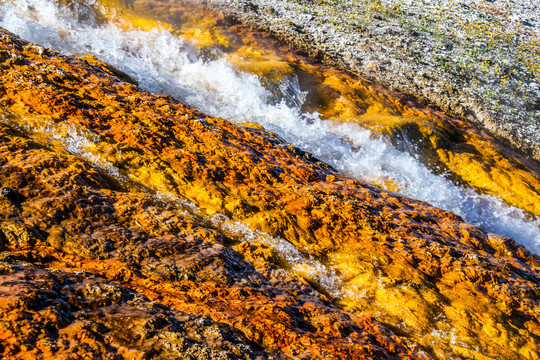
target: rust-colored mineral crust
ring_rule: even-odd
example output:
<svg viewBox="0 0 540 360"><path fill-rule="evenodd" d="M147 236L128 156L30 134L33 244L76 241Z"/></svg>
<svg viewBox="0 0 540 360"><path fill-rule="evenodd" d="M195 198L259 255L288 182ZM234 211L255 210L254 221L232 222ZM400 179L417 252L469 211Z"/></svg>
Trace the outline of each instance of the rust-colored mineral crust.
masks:
<svg viewBox="0 0 540 360"><path fill-rule="evenodd" d="M3 113L0 128L0 184L16 194L0 199L0 354L9 359L158 358L215 359L295 358L302 359L466 358L539 359L540 286L539 259L509 239L486 234L448 212L342 177L324 164L261 129L236 126L224 120L203 115L165 96L146 93L119 78L104 66L62 56L1 31L0 42L0 103ZM286 239L303 253L335 271L331 286L288 262L286 253L260 240L269 237Z"/></svg>
<svg viewBox="0 0 540 360"><path fill-rule="evenodd" d="M232 25L218 13L207 11L173 0L132 0L128 2L117 0L99 0L105 15L117 22L119 14L124 27L126 22L138 29L166 28L171 32L193 42L207 56L216 53L226 53L230 63L240 70L258 75L269 90L286 77L298 79L300 88L306 93L305 111L316 111L324 119L341 122L353 122L371 130L377 136L381 135L390 140L399 150L412 151L431 171L450 173L453 181L459 184L466 184L479 192L487 193L500 198L510 205L520 208L535 216L540 218L540 164L507 146L485 130L466 121L456 119L432 108L420 104L404 94L390 91L368 81L316 64L272 39L269 35L240 24ZM382 186L390 190L400 190L398 183L373 181L375 185Z"/></svg>

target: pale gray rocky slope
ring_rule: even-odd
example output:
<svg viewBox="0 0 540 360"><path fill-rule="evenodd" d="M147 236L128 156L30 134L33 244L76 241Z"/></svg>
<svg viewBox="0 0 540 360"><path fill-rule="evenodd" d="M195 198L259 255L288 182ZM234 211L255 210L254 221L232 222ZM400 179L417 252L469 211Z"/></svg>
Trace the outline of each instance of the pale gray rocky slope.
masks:
<svg viewBox="0 0 540 360"><path fill-rule="evenodd" d="M203 1L204 6L217 10L232 18L268 30L278 37L326 64L350 71L368 79L414 96L438 107L450 114L483 124L493 132L540 160L540 7L538 0L520 1L506 0L476 1L346 0L188 0L194 2Z"/></svg>

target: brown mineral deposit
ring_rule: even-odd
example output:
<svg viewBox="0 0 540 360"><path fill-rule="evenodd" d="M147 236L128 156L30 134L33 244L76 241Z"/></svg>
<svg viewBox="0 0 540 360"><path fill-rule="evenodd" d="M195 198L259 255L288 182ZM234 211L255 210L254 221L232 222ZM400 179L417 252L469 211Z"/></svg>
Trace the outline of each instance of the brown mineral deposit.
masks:
<svg viewBox="0 0 540 360"><path fill-rule="evenodd" d="M342 176L323 163L259 128L234 125L223 119L208 117L166 96L147 93L97 64L41 50L3 30L0 42L0 64L2 120L0 126L0 185L17 190L25 199L19 204L0 198L0 354L7 358L106 358L264 359L269 358L322 359L473 358L538 359L540 296L539 258L507 238L488 235L448 212ZM332 289L290 262L270 240L292 243L308 267L313 260L333 270Z"/></svg>
<svg viewBox="0 0 540 360"><path fill-rule="evenodd" d="M107 15L113 19L120 13L122 17L121 24L130 23L138 29L165 28L196 44L205 54L225 52L229 61L240 70L258 75L270 90L278 81L288 77L297 77L301 91L306 91L305 111L316 111L329 121L354 122L389 140L400 150L410 151L404 144L412 143L416 154L425 165L437 172L448 172L457 184L467 184L481 192L499 197L509 204L522 209L535 216L540 216L540 164L519 152L512 149L485 130L468 122L447 116L440 111L420 104L409 96L385 89L364 79L321 66L285 47L266 34L241 24L231 24L221 14L186 5L177 1L134 0L127 6L125 2L114 0L99 0L111 12ZM374 181L375 185L382 186L390 190L399 190L399 185L389 181L383 183Z"/></svg>

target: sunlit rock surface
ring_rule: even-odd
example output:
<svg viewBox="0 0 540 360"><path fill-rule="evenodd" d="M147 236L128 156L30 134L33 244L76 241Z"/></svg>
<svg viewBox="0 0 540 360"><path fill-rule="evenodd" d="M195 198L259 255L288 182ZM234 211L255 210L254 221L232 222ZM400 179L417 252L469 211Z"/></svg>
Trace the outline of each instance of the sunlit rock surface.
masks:
<svg viewBox="0 0 540 360"><path fill-rule="evenodd" d="M374 135L387 139L399 149L417 156L422 163L437 173L449 173L451 180L458 184L465 184L482 192L501 198L508 204L522 209L536 217L540 217L540 164L498 140L487 131L466 121L459 120L420 103L409 96L385 89L369 81L322 66L286 48L265 34L242 25L235 25L221 15L170 1L136 0L128 3L115 0L100 0L105 7L103 11L111 18L121 15L122 21L130 22L134 27L145 29L163 27L193 42L209 57L224 52L230 62L240 70L260 76L263 82L270 90L279 85L279 81L288 77L297 77L301 89L307 93L303 110L320 114L324 119L344 123L353 122L373 131ZM399 185L374 180L373 184L393 190L400 190Z"/></svg>
<svg viewBox="0 0 540 360"><path fill-rule="evenodd" d="M89 1L22 0L0 4L0 24L25 38L68 55L77 56L147 91L164 93L207 114L228 119L236 123L268 129L295 146L313 154L347 176L421 200L458 214L467 222L480 226L485 230L511 237L534 252L540 252L540 220L534 216L538 201L538 163L494 140L487 132L443 115L402 94L386 90L374 84L321 66L295 53L270 37L218 14L168 1ZM110 64L99 64L98 59Z"/></svg>
<svg viewBox="0 0 540 360"><path fill-rule="evenodd" d="M539 38L540 8L537 1L496 0L485 1L409 0L255 0L247 2L240 0L185 0L205 7L219 10L227 16L265 30L324 63L355 73L389 87L428 101L454 116L483 124L499 136L506 139L540 160L539 84L540 70L538 63L540 56ZM148 0L135 0L134 4L153 3Z"/></svg>
<svg viewBox="0 0 540 360"><path fill-rule="evenodd" d="M266 358L345 359L368 358L474 358L537 359L540 338L539 309L540 290L539 259L510 239L486 234L450 213L341 176L325 164L261 129L234 125L224 120L205 116L165 96L145 93L104 64L65 57L2 32L0 47L2 125L0 129L0 183L18 194L1 199L0 353L7 358Z"/></svg>

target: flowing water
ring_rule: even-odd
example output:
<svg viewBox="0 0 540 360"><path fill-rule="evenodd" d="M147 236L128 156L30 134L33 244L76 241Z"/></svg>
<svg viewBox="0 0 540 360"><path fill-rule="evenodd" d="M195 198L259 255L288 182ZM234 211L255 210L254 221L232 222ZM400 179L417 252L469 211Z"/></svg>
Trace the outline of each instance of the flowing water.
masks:
<svg viewBox="0 0 540 360"><path fill-rule="evenodd" d="M266 89L256 75L237 72L223 57L209 60L193 44L162 29L146 31L131 29L127 26L104 20L91 9L92 0L82 3L73 2L69 8L50 0L19 0L10 2L3 0L0 6L0 26L25 39L70 55L93 54L100 59L124 71L138 81L140 87L148 91L165 93L210 115L226 118L234 122L255 122L278 134L285 140L325 161L345 175L362 180L383 183L388 180L396 182L404 195L430 203L458 214L468 222L479 226L488 231L512 237L535 253L540 253L540 220L530 218L521 210L506 205L495 197L479 194L472 189L458 186L443 176L435 174L416 159L414 155L399 151L386 141L374 138L369 131L353 123L336 123L327 120L322 121L316 113L305 113L301 111L304 95L299 88L297 78L288 77L275 89L284 89L277 101L275 94Z"/></svg>

